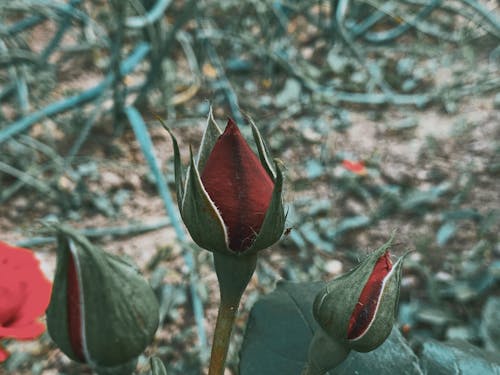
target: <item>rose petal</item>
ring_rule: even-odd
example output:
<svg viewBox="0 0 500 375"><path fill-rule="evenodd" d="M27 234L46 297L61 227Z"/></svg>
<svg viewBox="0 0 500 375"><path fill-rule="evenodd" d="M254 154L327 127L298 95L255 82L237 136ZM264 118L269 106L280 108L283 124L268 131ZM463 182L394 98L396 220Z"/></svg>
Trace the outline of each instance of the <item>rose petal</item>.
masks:
<svg viewBox="0 0 500 375"><path fill-rule="evenodd" d="M372 272L362 291L358 301L350 318L347 337L349 340L353 340L361 336L366 331L374 317L380 300L380 294L382 290L384 280L392 268L392 264L389 257L389 252L387 252L378 259Z"/></svg>
<svg viewBox="0 0 500 375"><path fill-rule="evenodd" d="M353 173L360 175L365 175L367 172L364 163L361 161L352 161L346 159L342 161L342 166L346 169Z"/></svg>
<svg viewBox="0 0 500 375"><path fill-rule="evenodd" d="M46 279L44 275L40 273L38 274L33 274L29 284L29 290L24 304L23 304L18 312L15 323L23 324L31 321L44 314L48 306L50 299L52 285L51 282Z"/></svg>
<svg viewBox="0 0 500 375"><path fill-rule="evenodd" d="M1 269L5 273L0 275L0 326L8 325L16 319L17 314L25 299L25 290L21 287L20 283L15 282L14 284L11 283L11 279L5 270Z"/></svg>
<svg viewBox="0 0 500 375"><path fill-rule="evenodd" d="M253 240L260 229L271 200L274 184L258 158L249 146L241 134L235 122L229 119L226 129L216 142L206 162L201 178L206 191L219 210L228 229L230 250L243 251L250 246Z"/></svg>
<svg viewBox="0 0 500 375"><path fill-rule="evenodd" d="M20 326L13 325L8 327L0 327L0 337L12 338L17 339L24 340L37 338L39 336L45 331L45 325L38 321L34 321L28 324Z"/></svg>
<svg viewBox="0 0 500 375"><path fill-rule="evenodd" d="M6 351L0 344L0 362L4 362L9 356L10 355L8 351Z"/></svg>
<svg viewBox="0 0 500 375"><path fill-rule="evenodd" d="M24 325L29 323L44 313L49 303L51 290L51 283L40 270L39 261L31 251L26 249L13 247L5 243L0 242L0 268L2 276L0 279L0 287L8 288L11 292L16 291L24 301L22 304L15 309L14 316L8 317L9 325ZM7 321L4 316L0 323ZM12 299L11 304L13 305L15 301Z"/></svg>

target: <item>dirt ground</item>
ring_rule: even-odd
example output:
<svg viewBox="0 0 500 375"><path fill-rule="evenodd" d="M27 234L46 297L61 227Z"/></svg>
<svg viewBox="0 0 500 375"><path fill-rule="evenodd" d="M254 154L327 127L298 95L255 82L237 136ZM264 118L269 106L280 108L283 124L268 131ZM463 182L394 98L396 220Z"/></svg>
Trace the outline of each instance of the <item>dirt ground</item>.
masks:
<svg viewBox="0 0 500 375"><path fill-rule="evenodd" d="M244 78L233 77L238 86L241 109L249 112L269 143L272 155L283 162L285 169L285 203L289 210L287 226L292 232L271 248L261 252L258 267L243 298L229 358L228 374L237 374L238 352L249 311L260 295L271 292L279 279L297 281L328 280L350 269L365 254L385 242L393 229L397 229L397 244L392 251L395 257L413 249L404 267L399 322L409 339L432 337L440 340L461 337L481 347L487 347L486 341L478 332L478 322L489 297L500 296L500 244L497 237L500 227L500 101L498 92L473 93L454 102L454 109L440 103L432 103L424 107L386 105L380 106L345 104L334 106L311 96L301 101L302 92L294 93L299 97L285 99L287 79L281 75L269 84L269 78L258 75ZM117 126L112 126L110 116L106 116L93 129L70 169L56 178L46 176L57 195L52 197L25 186L0 205L0 240L11 244L25 243L45 234L39 221L56 218L79 229L125 227L131 233L135 226L162 223L161 228L139 234L98 236L94 241L110 252L131 257L145 275L171 287L164 303L165 318L152 344L139 362L138 373L147 368L146 355L159 355L168 365L169 374L196 374L206 370L206 359L201 359L188 285L189 270L173 229L167 222L164 203L157 193L153 178L135 137L126 120ZM190 145L197 149L206 121L207 99L213 104L215 117L222 127L230 112L211 85L210 65L203 65L202 73L207 85L175 108L177 118L166 121L179 139L183 161L187 163ZM6 346L13 354L13 371L0 369L0 374L91 374L85 366L73 363L55 347L46 333L40 340L25 343L11 342ZM204 310L204 327L210 347L219 299L217 282L209 251L192 251L196 262L197 288ZM155 103L158 93L151 93L151 107L142 108L155 148L156 154L173 195L173 150L170 137L150 113L163 112ZM28 134L35 139L46 140L49 131L52 147L63 155L76 134L66 135L54 120L35 124ZM61 95L66 90L86 89L99 81L101 76L93 71L78 75L65 69L60 76L69 83L50 97ZM44 272L52 279L55 268L55 243L29 245L40 260ZM451 67L441 64L431 83L439 86L451 81L458 61ZM363 161L367 172L358 176L341 165L343 160ZM483 50L477 57L478 70L498 69L498 63L492 62ZM370 216L369 224L354 225L340 232L345 219ZM336 127L341 109L348 112L350 124L342 128ZM487 286L476 286L480 273L493 275ZM43 43L49 37L35 31L32 44ZM2 190L14 184L17 178L4 175ZM315 48L307 46L300 50L313 61ZM258 103L264 97L275 104L287 99L284 105L265 106ZM446 238L445 223L452 223L454 231ZM400 200L394 207L393 187ZM449 219L451 214L462 215L459 219ZM244 134L249 135L248 127L242 124ZM136 76L125 83L132 86Z"/></svg>

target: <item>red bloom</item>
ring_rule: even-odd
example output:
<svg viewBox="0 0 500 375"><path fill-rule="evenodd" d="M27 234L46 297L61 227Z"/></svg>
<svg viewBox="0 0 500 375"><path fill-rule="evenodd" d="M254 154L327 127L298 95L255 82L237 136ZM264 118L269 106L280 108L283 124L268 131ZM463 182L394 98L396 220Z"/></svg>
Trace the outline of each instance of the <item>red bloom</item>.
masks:
<svg viewBox="0 0 500 375"><path fill-rule="evenodd" d="M352 161L346 159L342 161L342 166L346 169L353 173L360 175L365 175L367 172L364 163L361 161Z"/></svg>
<svg viewBox="0 0 500 375"><path fill-rule="evenodd" d="M31 339L38 337L45 330L45 326L37 318L44 314L49 302L51 290L51 285L39 268L39 262L31 251L10 246L0 241L0 338ZM0 362L6 360L9 354L0 347Z"/></svg>
<svg viewBox="0 0 500 375"><path fill-rule="evenodd" d="M228 231L230 249L241 252L249 247L261 227L271 200L274 185L273 181L266 171L258 158L249 146L241 134L235 122L230 118L225 130L215 144L208 158L201 175L201 179L205 189L219 211Z"/></svg>
<svg viewBox="0 0 500 375"><path fill-rule="evenodd" d="M392 264L389 257L389 252L387 251L378 259L372 272L362 291L358 301L350 318L347 336L347 338L351 340L360 337L367 330L374 318L380 301L380 295L383 289L384 281L386 277L392 269Z"/></svg>

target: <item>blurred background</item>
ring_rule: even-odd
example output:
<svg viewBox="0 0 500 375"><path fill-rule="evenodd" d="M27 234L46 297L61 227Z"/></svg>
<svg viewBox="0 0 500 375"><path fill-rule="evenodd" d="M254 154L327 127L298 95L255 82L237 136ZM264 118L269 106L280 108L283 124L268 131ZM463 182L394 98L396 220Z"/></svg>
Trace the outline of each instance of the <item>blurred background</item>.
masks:
<svg viewBox="0 0 500 375"><path fill-rule="evenodd" d="M173 228L179 221L173 186L173 151L170 139L155 117L161 116L180 140L182 158L186 163L190 146L198 147L210 105L221 128L231 115L245 134L251 134L245 117L251 116L268 142L273 156L284 162L286 177L287 232L282 242L261 253L257 271L245 295L229 358L230 374L237 374L238 353L249 310L258 297L273 290L277 280L303 281L328 280L350 269L368 252L385 242L394 228L398 230L394 255L414 250L406 261L397 323L415 348L422 339L463 339L486 350L500 350L500 242L500 1L491 0L320 0L316 1L284 0L158 0L100 1L13 0L0 2L0 240L34 249L50 278L55 268L55 240L41 230L40 220L55 219L73 225L109 251L131 257L148 277L161 303L161 327L153 344L140 360L137 374L147 371L147 355L158 355L165 363L170 374L200 374L204 371L218 304L218 290L210 253L186 244L187 231ZM87 368L69 361L44 334L39 341L7 343L12 355L0 370L0 374L91 374Z"/></svg>

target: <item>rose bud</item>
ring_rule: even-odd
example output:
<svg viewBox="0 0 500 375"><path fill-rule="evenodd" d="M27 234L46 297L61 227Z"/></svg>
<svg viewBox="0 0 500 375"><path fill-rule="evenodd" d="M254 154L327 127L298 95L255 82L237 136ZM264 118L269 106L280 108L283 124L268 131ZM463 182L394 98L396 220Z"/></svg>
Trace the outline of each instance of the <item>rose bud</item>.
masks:
<svg viewBox="0 0 500 375"><path fill-rule="evenodd" d="M52 295L47 314L48 333L62 351L73 360L86 363L95 368L111 368L133 362L152 340L159 323L159 309L157 300L149 284L132 265L118 257L107 253L92 244L83 236L66 226L51 224L57 232L57 264Z"/></svg>
<svg viewBox="0 0 500 375"><path fill-rule="evenodd" d="M22 340L35 339L45 331L45 325L39 321L39 317L43 315L49 303L51 288L51 283L41 271L39 262L31 250L14 247L0 241L0 339L7 338ZM9 355L0 344L0 362L5 361Z"/></svg>
<svg viewBox="0 0 500 375"><path fill-rule="evenodd" d="M235 122L229 118L225 131L221 132L210 111L207 124L196 160L192 156L185 183L182 177L178 145L171 131L167 128L174 142L174 159L177 196L182 218L194 241L201 247L211 251L227 254L252 254L275 243L283 235L285 216L282 203L282 173L276 162L272 166L270 157L261 135L255 125L251 123L253 136L257 147L258 157L252 150L244 138Z"/></svg>
<svg viewBox="0 0 500 375"><path fill-rule="evenodd" d="M389 250L393 237L388 242L368 256L355 268L349 272L329 282L316 297L313 308L314 317L326 334L336 341L345 345L349 348L361 352L367 352L373 350L382 344L389 335L392 329L398 300L402 267L404 257L400 258L393 266L390 259Z"/></svg>

